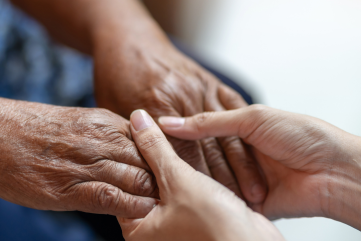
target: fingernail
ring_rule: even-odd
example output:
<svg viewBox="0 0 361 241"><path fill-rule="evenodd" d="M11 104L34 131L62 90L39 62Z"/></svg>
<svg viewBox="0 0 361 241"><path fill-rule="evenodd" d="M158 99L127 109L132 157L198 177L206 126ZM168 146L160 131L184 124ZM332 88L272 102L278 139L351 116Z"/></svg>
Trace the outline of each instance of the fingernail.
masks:
<svg viewBox="0 0 361 241"><path fill-rule="evenodd" d="M264 190L262 186L263 185L258 184L254 184L251 189L251 193L253 197L259 197L264 195Z"/></svg>
<svg viewBox="0 0 361 241"><path fill-rule="evenodd" d="M133 126L136 131L140 131L152 126L153 126L153 121L149 114L146 111L142 110L135 110L131 115L131 122Z"/></svg>
<svg viewBox="0 0 361 241"><path fill-rule="evenodd" d="M185 122L185 118L173 117L160 117L159 120L158 120L161 125L165 127L174 128L182 127L183 126Z"/></svg>

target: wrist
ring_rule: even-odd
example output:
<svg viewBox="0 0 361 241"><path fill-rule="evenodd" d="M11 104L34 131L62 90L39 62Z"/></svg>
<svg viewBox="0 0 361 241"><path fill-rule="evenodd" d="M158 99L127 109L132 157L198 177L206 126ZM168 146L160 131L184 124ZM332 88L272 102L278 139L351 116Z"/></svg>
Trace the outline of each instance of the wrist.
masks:
<svg viewBox="0 0 361 241"><path fill-rule="evenodd" d="M131 50L148 51L160 48L164 49L164 46L171 45L171 44L167 37L145 8L139 1L129 0L120 1L116 0L112 0L110 4L98 4L96 17L91 23L90 31L91 29L92 48L93 52L108 51L106 52L117 50L127 51Z"/></svg>
<svg viewBox="0 0 361 241"><path fill-rule="evenodd" d="M2 98L0 96L0 138L4 138L2 137L4 136L6 131L8 130L7 125L9 121L10 118L11 120L11 113L14 108L16 108L15 105L16 101L8 99ZM0 140L0 143L4 143L5 142L1 142Z"/></svg>
<svg viewBox="0 0 361 241"><path fill-rule="evenodd" d="M342 139L341 149L342 153L338 158L337 162L331 168L329 172L328 183L328 190L325 194L326 198L324 212L326 216L333 219L347 224L361 230L361 222L359 217L361 216L361 202L360 204L361 196L361 138L347 133L347 138Z"/></svg>
<svg viewBox="0 0 361 241"><path fill-rule="evenodd" d="M11 158L11 154L9 143L12 143L11 138L16 134L16 130L12 128L11 123L12 119L17 117L13 114L13 110L16 109L16 101L3 98L0 98L0 154L1 152L0 159L0 198L4 198L4 190L5 184L3 183L7 166L9 165L9 162L14 158Z"/></svg>

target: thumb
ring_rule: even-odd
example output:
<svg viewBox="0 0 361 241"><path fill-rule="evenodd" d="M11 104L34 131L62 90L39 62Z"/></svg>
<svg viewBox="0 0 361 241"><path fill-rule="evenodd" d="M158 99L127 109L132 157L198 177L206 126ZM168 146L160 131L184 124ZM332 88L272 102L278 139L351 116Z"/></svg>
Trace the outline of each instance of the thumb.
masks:
<svg viewBox="0 0 361 241"><path fill-rule="evenodd" d="M160 196L162 200L166 197L162 197L170 188L178 183L184 174L184 170L194 170L182 160L177 155L163 133L158 126L146 111L142 110L135 110L130 117L132 136L140 152L152 170L156 178L158 186L160 190Z"/></svg>
<svg viewBox="0 0 361 241"><path fill-rule="evenodd" d="M261 105L252 105L250 106L235 110L219 112L207 112L196 115L192 117L185 118L169 117L163 117L159 118L159 122L160 126L165 133L178 138L189 140L196 140L211 137L239 136L246 141L251 134L269 120L270 115L274 115L272 108Z"/></svg>

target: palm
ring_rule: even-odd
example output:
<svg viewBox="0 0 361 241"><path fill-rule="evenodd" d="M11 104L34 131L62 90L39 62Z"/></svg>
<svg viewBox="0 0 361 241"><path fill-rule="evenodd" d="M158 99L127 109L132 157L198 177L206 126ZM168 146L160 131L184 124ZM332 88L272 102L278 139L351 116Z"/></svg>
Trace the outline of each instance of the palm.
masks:
<svg viewBox="0 0 361 241"><path fill-rule="evenodd" d="M341 161L354 156L356 154L349 154L350 150L344 132L325 122L315 118L274 109L260 105L254 105L239 110L215 113L206 113L186 119L182 128L171 128L165 124L161 126L163 131L176 137L192 140L212 136L226 136L237 134L251 149L250 156L258 163L258 167L263 173L263 177L268 187L267 196L262 203L248 202L250 207L271 219L286 217L317 216L328 216L332 207L330 198L335 190L332 186L334 180L335 166L339 166ZM255 184L255 189L259 188ZM352 139L354 143L358 142Z"/></svg>
<svg viewBox="0 0 361 241"><path fill-rule="evenodd" d="M278 129L276 124L271 127L259 131L269 134L262 136L262 140L257 142L257 146L253 148L253 152L263 172L268 185L268 194L265 200L262 204L252 206L253 209L272 219L284 217L312 216L317 215L317 210L322 210L321 192L328 188L321 186L327 176L328 171L326 161L329 160L327 145L322 134L315 131L310 135L302 131L297 135L292 134L282 127L284 126L281 122ZM274 136L272 133L278 133Z"/></svg>

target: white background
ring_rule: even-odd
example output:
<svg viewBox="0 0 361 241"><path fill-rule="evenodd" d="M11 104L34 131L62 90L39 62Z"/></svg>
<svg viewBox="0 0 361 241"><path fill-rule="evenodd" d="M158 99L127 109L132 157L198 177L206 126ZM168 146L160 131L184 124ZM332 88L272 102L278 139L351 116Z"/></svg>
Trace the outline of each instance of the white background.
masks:
<svg viewBox="0 0 361 241"><path fill-rule="evenodd" d="M179 10L181 18L178 25L182 39L209 62L216 65L235 78L241 79L243 84L260 102L276 108L311 115L327 121L349 132L361 136L361 1L357 0L196 0L182 0L183 4ZM351 241L361 240L361 232L341 223L321 218L282 220L275 223L287 240L328 241L344 240Z"/></svg>

